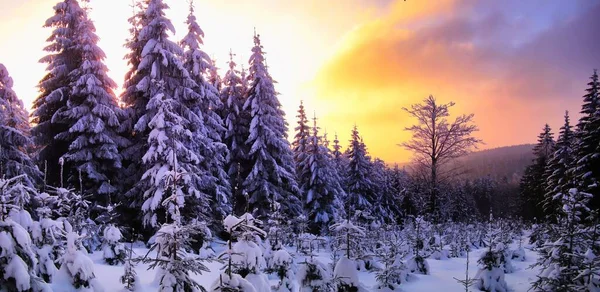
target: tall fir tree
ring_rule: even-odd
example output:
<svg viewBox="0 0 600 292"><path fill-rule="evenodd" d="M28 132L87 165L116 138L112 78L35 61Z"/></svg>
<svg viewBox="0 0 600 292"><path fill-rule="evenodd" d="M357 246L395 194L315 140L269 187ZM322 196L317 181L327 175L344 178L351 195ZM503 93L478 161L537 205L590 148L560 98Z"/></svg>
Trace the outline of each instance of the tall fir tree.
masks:
<svg viewBox="0 0 600 292"><path fill-rule="evenodd" d="M538 142L533 150L534 154L534 158L533 163L526 168L520 183L520 192L524 202L523 207L523 214L526 219L532 219L543 220L546 214L543 209L543 205L544 196L547 184L547 175L546 170L548 162L555 149L555 144L551 130L547 123L538 137Z"/></svg>
<svg viewBox="0 0 600 292"><path fill-rule="evenodd" d="M341 157L342 155L341 148L342 150L341 144L340 146L339 141L337 133L336 132L334 137L333 144L334 142L333 147L332 153L335 160Z"/></svg>
<svg viewBox="0 0 600 292"><path fill-rule="evenodd" d="M549 158L546 169L547 185L543 205L545 212L552 217L553 222L557 223L557 216L562 206L555 198L555 195L559 193L565 193L573 187L572 179L569 170L573 165L574 159L573 147L574 141L574 134L570 123L569 114L567 110L564 117L564 124L560 129L559 136L556 143L556 149Z"/></svg>
<svg viewBox="0 0 600 292"><path fill-rule="evenodd" d="M217 226L221 226L221 221L226 215L231 213L231 189L227 172L225 170L226 159L228 150L222 140L225 130L222 119L218 113L223 107L218 90L203 78L213 66L207 54L200 49L203 42L204 33L198 24L195 16L193 2L190 2L190 9L186 23L189 31L180 43L184 51L184 66L197 86L194 90L198 93L199 100L190 95L193 99L184 101L190 110L203 119L203 124L191 124L196 139L192 148L201 158L199 167L201 171L206 173L203 179L202 192L209 194L212 202L213 219Z"/></svg>
<svg viewBox="0 0 600 292"><path fill-rule="evenodd" d="M142 80L149 78L150 72L148 66L140 67L144 47L150 37L148 33L141 34L142 29L150 23L146 14L149 0L136 0L133 6L133 14L128 20L131 26L129 30L131 36L126 40L125 47L129 50L124 58L129 66L129 70L126 72L123 86L123 90L120 99L124 107L120 130L126 135L130 142L128 146L121 150L123 158L123 178L122 183L126 191L123 200L129 203L122 206L131 210L123 213L131 215L131 221L138 221L140 217L138 213L143 201L142 196L143 190L138 189L137 183L141 178L144 172L142 168L142 157L148 149L147 139L149 130L142 132L135 129L135 124L146 111L146 107L150 98L148 94L138 89L138 85ZM128 220L127 216L123 216L123 220Z"/></svg>
<svg viewBox="0 0 600 292"><path fill-rule="evenodd" d="M0 178L12 178L21 175L26 175L21 178L24 185L30 188L34 187L41 182L42 174L32 160L27 152L32 146L32 140L30 136L30 130L28 118L28 114L22 102L18 97L12 88L13 82L6 67L0 63Z"/></svg>
<svg viewBox="0 0 600 292"><path fill-rule="evenodd" d="M70 186L81 187L83 192L87 194L95 194L94 201L101 204L106 204L110 201L109 196L117 191L115 184L118 180L121 163L119 148L126 145L126 139L118 134L119 122L118 116L120 109L113 91L116 86L115 82L107 75L108 69L104 63L105 55L101 48L97 44L99 39L95 32L95 26L85 13L76 30L73 45L81 55L82 63L69 74L71 82L65 91L69 91L67 106L60 109L55 113L55 118L60 120L69 127L66 131L56 134L55 139L69 144L68 150L63 156L66 165L71 166L65 169L67 180Z"/></svg>
<svg viewBox="0 0 600 292"><path fill-rule="evenodd" d="M140 37L147 40L142 51L142 58L138 70L151 73L143 77L135 88L147 95L148 101L145 112L135 124L134 131L147 134L147 150L142 158L142 168L145 172L135 187L139 190L143 190L143 199L144 225L157 228L165 220L168 214L173 215L174 209L161 204L164 200L165 190L169 183L168 174L174 172L183 174L180 191L177 197L179 207L183 205L182 216L185 222L197 219L206 220L210 210L208 194L201 191L204 186L203 176L207 174L198 168L200 158L191 148L196 138L191 130L193 125L202 125L204 121L186 106L185 101L200 98L194 90L198 86L184 67L181 59L183 52L179 46L168 39L168 33L175 31L170 21L165 15L165 10L169 8L162 0L150 0L145 13L148 23L140 32Z"/></svg>
<svg viewBox="0 0 600 292"><path fill-rule="evenodd" d="M240 216L248 212L247 208L247 201L244 195L242 185L250 170L248 159L249 146L245 143L249 136L250 118L250 114L248 110L244 108L244 96L246 92L244 81L236 68L236 64L233 60L233 53L230 52L229 70L225 74L223 80L223 87L220 94L224 104L223 113L226 131L225 130L224 141L229 151L226 161L226 170L229 177L232 195L233 210L235 215Z"/></svg>
<svg viewBox="0 0 600 292"><path fill-rule="evenodd" d="M69 142L55 139L56 135L68 131L69 125L60 119L55 113L66 110L70 94L70 87L72 80L69 74L81 65L82 59L82 53L75 40L77 31L81 26L81 22L85 20L85 12L77 0L64 0L53 7L55 14L46 20L44 27L54 29L47 40L49 44L43 49L49 53L39 61L46 64L46 74L40 81L38 85L40 94L33 102L32 122L35 126L31 130L38 152L36 157L38 164L47 166L46 177L47 184L54 185L60 185L60 169L59 160L69 149Z"/></svg>
<svg viewBox="0 0 600 292"><path fill-rule="evenodd" d="M589 203L592 210L596 210L600 208L600 114L600 85L597 70L594 70L584 96L581 112L581 117L577 125L577 141L575 145L575 159L576 163L571 171L575 179L575 183L580 190L592 194L592 198Z"/></svg>
<svg viewBox="0 0 600 292"><path fill-rule="evenodd" d="M303 200L305 211L308 217L309 222L308 226L311 233L316 234L322 234L328 231L328 227L339 218L343 217L343 206L339 199L345 197L344 191L341 185L341 180L334 168L329 150L323 144L322 137L319 136L319 130L315 117L313 121L312 134L308 137L304 156L298 163L302 172L301 181L301 190L304 195Z"/></svg>
<svg viewBox="0 0 600 292"><path fill-rule="evenodd" d="M306 169L302 169L301 163L305 158L307 154L307 150L309 142L310 132L310 128L308 124L308 121L303 103L303 101L301 100L298 111L297 118L297 125L294 130L296 132L292 146L294 158L294 162L296 163L296 172L299 179L298 183L301 185L307 182L304 180Z"/></svg>
<svg viewBox="0 0 600 292"><path fill-rule="evenodd" d="M271 212L270 207L279 203L283 213L289 216L298 215L301 211L299 196L299 191L295 177L293 154L287 138L287 123L284 118L285 114L281 108L274 86L274 81L268 73L264 60L264 55L260 41L259 35L254 35L254 45L249 62L250 66L248 78L250 82L250 86L244 106L251 114L250 134L246 143L250 146L249 155L251 170L243 185L244 189L249 195L249 209L258 219L263 219Z"/></svg>
<svg viewBox="0 0 600 292"><path fill-rule="evenodd" d="M366 146L359 134L356 124L352 130L350 144L345 154L348 159L348 167L345 180L347 196L346 208L349 216L355 216L362 223L367 223L371 221L370 216L371 208L376 201L376 187L371 178L371 163L367 151ZM350 212L351 209L355 212Z"/></svg>

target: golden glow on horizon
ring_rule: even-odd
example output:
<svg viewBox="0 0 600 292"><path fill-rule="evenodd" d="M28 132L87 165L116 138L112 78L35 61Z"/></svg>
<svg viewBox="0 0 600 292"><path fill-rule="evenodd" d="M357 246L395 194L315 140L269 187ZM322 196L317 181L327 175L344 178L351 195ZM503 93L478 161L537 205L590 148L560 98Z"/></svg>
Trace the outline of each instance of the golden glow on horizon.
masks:
<svg viewBox="0 0 600 292"><path fill-rule="evenodd" d="M415 27L425 22L452 17L457 0L423 1L390 0L388 4L362 0L332 1L310 0L300 1L254 0L221 1L195 0L196 16L205 34L203 50L216 59L221 72L225 71L230 49L236 54L236 64L247 66L254 26L261 36L270 72L276 81L291 133L295 125L296 110L302 98L309 116L315 109L321 129L327 129L330 141L337 131L342 147L347 147L351 127L356 123L372 156L381 158L390 163L407 161L411 155L396 145L409 138L403 128L413 123L400 109L433 94L442 102L456 101L453 114L475 112L475 120L481 130L478 134L486 143L487 148L533 141L542 124L515 118L531 115L530 109L509 90L513 84L508 84L506 79L493 78L485 72L463 70L464 65L471 65L474 44L468 41L446 43L433 40L421 41ZM42 28L43 22L53 14L52 7L58 0L0 0L0 26L0 62L6 65L15 82L15 90L29 108L37 93L36 84L44 76L44 65L37 62L44 54L42 50L51 30ZM101 47L106 52L109 75L120 85L128 68L123 58L127 51L123 46L129 30L128 18L132 15L131 0L92 0L90 5ZM171 8L166 12L178 32L171 40L178 41L186 32L185 21L188 11L187 1L164 0ZM560 121L563 109L578 110L563 104L552 104L552 116L536 118ZM516 128L528 134L513 135ZM498 130L499 122L506 126Z"/></svg>

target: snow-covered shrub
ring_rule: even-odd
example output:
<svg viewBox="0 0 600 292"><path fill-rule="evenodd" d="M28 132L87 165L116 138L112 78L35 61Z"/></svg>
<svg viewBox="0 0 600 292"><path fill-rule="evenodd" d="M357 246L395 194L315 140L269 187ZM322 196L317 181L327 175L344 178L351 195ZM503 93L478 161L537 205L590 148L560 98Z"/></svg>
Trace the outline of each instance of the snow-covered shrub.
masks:
<svg viewBox="0 0 600 292"><path fill-rule="evenodd" d="M382 263L376 272L376 276L377 284L376 289L379 291L396 290L401 283L407 281L409 272L405 264L402 260L404 253L400 250L403 242L394 234L390 234L384 241L380 243L382 245L376 250L376 254Z"/></svg>
<svg viewBox="0 0 600 292"><path fill-rule="evenodd" d="M102 245L103 257L106 263L110 265L114 265L121 264L125 263L126 253L124 245L121 241L122 237L121 231L113 224L109 224L103 231L103 241Z"/></svg>
<svg viewBox="0 0 600 292"><path fill-rule="evenodd" d="M222 273L216 281L212 285L209 292L255 292L257 291L252 284L245 279L240 276L240 275L232 273L231 277L226 273Z"/></svg>
<svg viewBox="0 0 600 292"><path fill-rule="evenodd" d="M41 193L35 198L40 205L36 210L39 220L33 223L31 232L33 241L37 248L36 252L39 260L37 267L37 274L49 283L53 281L53 277L57 271L57 264L60 265L59 259L63 255L65 250L63 242L64 238L63 222L51 219L53 202L55 198L46 193Z"/></svg>
<svg viewBox="0 0 600 292"><path fill-rule="evenodd" d="M266 236L265 232L257 226L260 222L256 220L249 214L245 214L240 218L230 215L223 220L224 230L230 234L230 238L227 243L228 248L224 252L220 254L218 258L226 261L225 270L220 276L218 280L213 283L211 291L253 292L270 291L268 280L261 270L265 263L261 249L255 241L261 237ZM233 240L235 239L239 240L234 245ZM240 274L243 274L243 278Z"/></svg>
<svg viewBox="0 0 600 292"><path fill-rule="evenodd" d="M135 263L132 258L133 254L133 244L132 242L128 250L128 258L124 266L124 274L120 277L120 281L124 286L124 288L130 291L135 291L139 282L139 279L135 270Z"/></svg>
<svg viewBox="0 0 600 292"><path fill-rule="evenodd" d="M491 245L478 261L479 269L474 278L476 282L475 287L481 291L496 292L507 292L508 290L507 284L505 280L505 275L503 267L500 261L501 253L492 249Z"/></svg>
<svg viewBox="0 0 600 292"><path fill-rule="evenodd" d="M360 281L358 277L358 273L356 269L356 263L346 257L342 257L335 265L334 274L334 280L337 292L367 292L366 288L362 286Z"/></svg>
<svg viewBox="0 0 600 292"><path fill-rule="evenodd" d="M105 291L100 283L94 273L94 264L85 251L80 248L81 244L77 241L82 239L79 235L75 233L69 223L65 221L66 241L66 250L64 254L60 259L61 267L55 277L52 287L55 291L63 291L67 292L74 291L99 292Z"/></svg>
<svg viewBox="0 0 600 292"><path fill-rule="evenodd" d="M328 266L317 259L312 257L306 259L306 261L301 263L297 275L298 282L300 283L300 292L329 292L333 291L333 287L331 271L328 268Z"/></svg>
<svg viewBox="0 0 600 292"><path fill-rule="evenodd" d="M428 275L430 271L429 265L425 258L419 255L414 255L408 259L406 265L408 270L412 273Z"/></svg>
<svg viewBox="0 0 600 292"><path fill-rule="evenodd" d="M501 265L503 269L505 274L513 273L515 270L514 266L512 264L512 259L513 255L511 250L506 247L503 243L499 243L495 246L495 250L499 256L499 262Z"/></svg>
<svg viewBox="0 0 600 292"><path fill-rule="evenodd" d="M295 280L294 269L293 265L294 263L293 259L288 252L284 249L280 249L275 252L273 256L273 267L279 279L279 283L277 285L274 290L278 292L292 292L296 291L296 286Z"/></svg>
<svg viewBox="0 0 600 292"><path fill-rule="evenodd" d="M342 220L341 222L333 224L329 229L335 234L335 238L333 242L338 252L339 251L343 251L347 259L361 255L362 244L361 240L365 235L365 229L359 226L355 225L349 220Z"/></svg>
<svg viewBox="0 0 600 292"><path fill-rule="evenodd" d="M159 284L159 291L188 291L205 290L201 285L191 278L190 274L201 274L209 271L207 267L203 265L198 256L187 252L192 235L199 231L194 225L186 225L182 226L176 219L174 223L165 224L158 230L155 238L155 242L150 249L150 251L156 250L157 256L155 259L145 256L142 261L149 264L149 269L157 269L155 281Z"/></svg>
<svg viewBox="0 0 600 292"><path fill-rule="evenodd" d="M0 218L0 290L5 291L43 291L47 288L43 280L36 276L36 269L37 261L29 235L23 227L9 218Z"/></svg>

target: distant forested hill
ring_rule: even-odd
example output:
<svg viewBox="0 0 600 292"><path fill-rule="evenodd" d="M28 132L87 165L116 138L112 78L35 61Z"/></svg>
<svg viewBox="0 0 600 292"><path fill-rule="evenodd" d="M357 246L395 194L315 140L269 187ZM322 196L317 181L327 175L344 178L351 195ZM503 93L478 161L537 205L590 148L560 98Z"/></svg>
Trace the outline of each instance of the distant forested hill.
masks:
<svg viewBox="0 0 600 292"><path fill-rule="evenodd" d="M510 183L518 183L526 166L530 164L533 158L532 148L535 146L531 144L525 144L523 145L517 145L502 147L474 152L455 161L453 167L458 168L459 177L468 178L475 178L487 176L500 180L505 177Z"/></svg>

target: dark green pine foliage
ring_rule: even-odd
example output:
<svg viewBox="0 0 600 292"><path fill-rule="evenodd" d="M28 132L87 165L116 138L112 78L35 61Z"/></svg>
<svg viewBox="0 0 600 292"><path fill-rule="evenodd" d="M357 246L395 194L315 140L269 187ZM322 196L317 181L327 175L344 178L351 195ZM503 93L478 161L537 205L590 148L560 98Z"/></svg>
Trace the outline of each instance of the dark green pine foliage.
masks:
<svg viewBox="0 0 600 292"><path fill-rule="evenodd" d="M250 66L248 78L250 82L250 86L244 106L251 113L250 134L246 142L250 148L248 157L252 168L243 185L244 189L249 195L249 210L256 218L265 219L268 214L272 213L271 207L279 203L283 213L290 217L296 217L302 210L299 198L299 190L295 177L295 168L292 151L287 138L287 124L284 118L285 114L278 99L274 86L274 81L268 73L265 63L263 49L258 35L254 35L254 45L249 62Z"/></svg>
<svg viewBox="0 0 600 292"><path fill-rule="evenodd" d="M25 174L20 181L26 186L32 188L37 184L41 182L42 175L26 151L30 150L33 143L30 134L30 129L28 119L28 114L22 102L17 96L12 88L13 81L4 65L0 63L0 178L11 178Z"/></svg>
<svg viewBox="0 0 600 292"><path fill-rule="evenodd" d="M350 144L345 154L348 159L348 167L345 180L347 196L346 205L348 216L356 218L361 223L367 223L371 221L371 209L376 201L376 187L371 178L371 163L367 151L366 146L359 134L357 127L355 125L352 130Z"/></svg>
<svg viewBox="0 0 600 292"><path fill-rule="evenodd" d="M546 214L542 207L547 184L547 174L546 170L548 162L555 149L555 144L551 130L547 123L542 132L538 137L538 142L534 149L534 158L533 163L526 168L520 183L520 192L523 199L523 207L522 211L525 219L531 219L544 220Z"/></svg>
<svg viewBox="0 0 600 292"><path fill-rule="evenodd" d="M557 223L557 216L562 206L554 197L559 193L566 193L573 187L572 178L569 169L573 166L574 160L573 146L574 142L574 133L570 124L569 114L567 110L564 119L564 124L560 129L559 136L556 143L556 149L549 159L546 170L547 181L546 192L543 203L544 212L549 215L552 222Z"/></svg>
<svg viewBox="0 0 600 292"><path fill-rule="evenodd" d="M589 203L592 210L598 210L600 207L600 108L600 85L597 72L595 69L594 71L584 97L581 113L581 117L577 126L577 142L575 146L575 165L571 170L575 179L575 183L580 190L591 194L592 198Z"/></svg>
<svg viewBox="0 0 600 292"><path fill-rule="evenodd" d="M32 122L35 126L31 130L35 145L39 148L36 159L40 167L47 165L46 184L51 185L60 185L60 169L59 160L69 149L69 142L55 139L56 134L68 131L69 125L54 113L66 109L70 94L70 85L72 80L69 75L72 71L80 66L82 62L82 53L75 42L76 32L81 22L85 20L85 12L80 6L77 0L64 0L54 6L54 15L46 20L44 27L54 29L47 40L49 44L43 49L49 53L39 61L47 65L46 74L40 81L38 85L40 94L33 102Z"/></svg>

